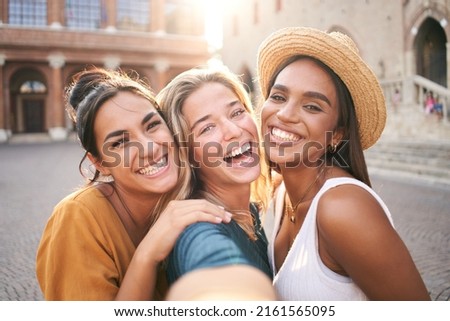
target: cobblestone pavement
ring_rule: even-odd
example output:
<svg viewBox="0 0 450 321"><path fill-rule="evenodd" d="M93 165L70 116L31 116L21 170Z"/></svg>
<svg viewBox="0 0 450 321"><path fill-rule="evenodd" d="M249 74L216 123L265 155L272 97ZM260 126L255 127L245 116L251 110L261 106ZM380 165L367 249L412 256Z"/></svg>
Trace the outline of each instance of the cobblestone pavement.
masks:
<svg viewBox="0 0 450 321"><path fill-rule="evenodd" d="M0 145L0 300L43 300L35 275L35 254L42 231L54 205L62 198L82 184L82 179L78 171L78 164L83 153L76 143L69 142L60 143L8 144ZM374 188L386 202L392 213L396 227L409 249L422 275L433 300L450 301L450 190L440 187L435 187L414 179L396 179L394 175L386 176L371 176Z"/></svg>

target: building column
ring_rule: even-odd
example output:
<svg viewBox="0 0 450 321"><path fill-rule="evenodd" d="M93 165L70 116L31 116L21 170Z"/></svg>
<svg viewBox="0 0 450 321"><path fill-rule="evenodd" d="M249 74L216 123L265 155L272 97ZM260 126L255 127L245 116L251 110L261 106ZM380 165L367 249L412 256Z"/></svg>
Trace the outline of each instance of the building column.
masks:
<svg viewBox="0 0 450 321"><path fill-rule="evenodd" d="M167 61L161 60L159 60L155 63L154 68L157 72L156 83L156 88L152 88L157 92L158 92L166 85L167 77L167 72L169 69L170 65Z"/></svg>
<svg viewBox="0 0 450 321"><path fill-rule="evenodd" d="M107 31L114 32L117 30L117 1L115 0L102 0L101 4L102 6L102 15L105 13L106 17L102 16L102 22L103 26Z"/></svg>
<svg viewBox="0 0 450 321"><path fill-rule="evenodd" d="M7 121L6 112L5 93L6 91L4 87L4 83L3 78L4 74L3 71L3 67L5 63L5 58L4 54L0 54L0 143L4 143L8 140Z"/></svg>
<svg viewBox="0 0 450 321"><path fill-rule="evenodd" d="M111 55L103 58L103 60L104 68L108 69L115 70L119 68L121 64L121 60L120 57Z"/></svg>
<svg viewBox="0 0 450 321"><path fill-rule="evenodd" d="M412 78L415 72L414 63L414 52L411 50L405 52L405 74L403 86L402 91L402 104L410 106L416 104L415 99L416 95L415 94L413 80Z"/></svg>
<svg viewBox="0 0 450 321"><path fill-rule="evenodd" d="M48 25L52 27L57 29L62 27L64 17L62 16L64 13L63 1L57 0L48 0L47 3L47 10L48 16L47 21Z"/></svg>
<svg viewBox="0 0 450 321"><path fill-rule="evenodd" d="M152 0L154 1L150 1L150 31L152 32L159 33L163 33L163 35L166 31L165 22L165 0Z"/></svg>
<svg viewBox="0 0 450 321"><path fill-rule="evenodd" d="M49 64L52 70L52 76L50 94L50 102L48 105L48 115L47 119L49 120L48 127L50 137L54 140L58 141L65 140L68 134L65 125L65 114L63 90L63 85L62 68L65 64L65 57L61 54L53 54L48 57Z"/></svg>
<svg viewBox="0 0 450 321"><path fill-rule="evenodd" d="M0 25L7 22L8 20L8 2L6 1L0 0Z"/></svg>

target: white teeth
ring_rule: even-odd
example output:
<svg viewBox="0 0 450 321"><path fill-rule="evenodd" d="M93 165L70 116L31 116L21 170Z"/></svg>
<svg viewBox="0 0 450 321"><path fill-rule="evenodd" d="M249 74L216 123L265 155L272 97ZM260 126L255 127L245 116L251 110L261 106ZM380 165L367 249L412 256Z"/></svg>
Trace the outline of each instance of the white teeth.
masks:
<svg viewBox="0 0 450 321"><path fill-rule="evenodd" d="M241 146L237 148L236 148L226 155L225 156L224 158L230 158L235 157L238 155L240 155L250 150L251 148L251 144L248 142Z"/></svg>
<svg viewBox="0 0 450 321"><path fill-rule="evenodd" d="M153 175L160 171L165 167L167 166L167 157L162 157L157 163L153 164L139 170L138 173L142 175Z"/></svg>
<svg viewBox="0 0 450 321"><path fill-rule="evenodd" d="M291 141L295 142L300 140L301 137L292 133L290 133L274 127L275 128L272 128L271 134L276 138L280 140L287 141Z"/></svg>

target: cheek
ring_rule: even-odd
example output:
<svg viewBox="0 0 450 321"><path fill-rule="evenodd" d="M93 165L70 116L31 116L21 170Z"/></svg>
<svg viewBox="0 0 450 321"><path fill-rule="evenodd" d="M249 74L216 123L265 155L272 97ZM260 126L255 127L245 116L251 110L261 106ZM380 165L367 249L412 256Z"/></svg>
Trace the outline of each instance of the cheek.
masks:
<svg viewBox="0 0 450 321"><path fill-rule="evenodd" d="M244 118L241 124L241 128L251 133L254 137L258 137L258 132L256 123L250 115L248 115L248 116Z"/></svg>
<svg viewBox="0 0 450 321"><path fill-rule="evenodd" d="M162 129L156 133L156 136L154 136L154 140L166 144L173 144L174 141L172 132L166 127L165 129Z"/></svg>
<svg viewBox="0 0 450 321"><path fill-rule="evenodd" d="M101 152L102 161L101 162L102 166L111 170L117 168L122 168L127 166L123 164L129 164L132 157L133 150L117 149L112 149L105 147Z"/></svg>
<svg viewBox="0 0 450 321"><path fill-rule="evenodd" d="M263 106L260 113L261 123L263 130L265 130L265 127L268 119L273 113L274 112L270 105L266 102Z"/></svg>

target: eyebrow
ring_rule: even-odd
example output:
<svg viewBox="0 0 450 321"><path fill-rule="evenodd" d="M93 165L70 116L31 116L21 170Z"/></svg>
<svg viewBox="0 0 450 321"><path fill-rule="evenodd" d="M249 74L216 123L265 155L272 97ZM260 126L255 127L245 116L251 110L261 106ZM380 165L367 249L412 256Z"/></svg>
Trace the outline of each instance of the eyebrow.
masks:
<svg viewBox="0 0 450 321"><path fill-rule="evenodd" d="M126 132L125 130L116 130L118 131L114 131L110 133L105 137L104 142L105 142L109 139L113 137L119 136L123 136Z"/></svg>
<svg viewBox="0 0 450 321"><path fill-rule="evenodd" d="M111 138L112 137L121 136L123 135L128 131L124 130L117 130L110 133L105 137L104 142ZM153 112L148 113L143 119L142 118L141 125L143 125L147 122L154 116L158 113L152 111Z"/></svg>
<svg viewBox="0 0 450 321"><path fill-rule="evenodd" d="M326 96L321 93L313 91L308 91L303 94L306 96L306 97L319 99L325 102L329 105L331 106L331 102L330 101ZM285 86L280 84L274 84L272 88L277 89L282 91L287 92L289 91L288 87Z"/></svg>
<svg viewBox="0 0 450 321"><path fill-rule="evenodd" d="M149 113L142 119L141 124L142 125L143 125L148 121L154 116L158 113L155 112L151 112Z"/></svg>
<svg viewBox="0 0 450 321"><path fill-rule="evenodd" d="M200 123L206 120L212 116L209 114L207 115L206 115L202 117L196 121L195 121L193 125L192 125L190 130L193 131L194 128Z"/></svg>
<svg viewBox="0 0 450 321"><path fill-rule="evenodd" d="M208 119L212 116L211 114L207 114L196 121L192 125L190 130L193 131L194 128L200 123ZM231 107L240 102L237 98L236 100L232 101L231 102L226 104L225 107Z"/></svg>

